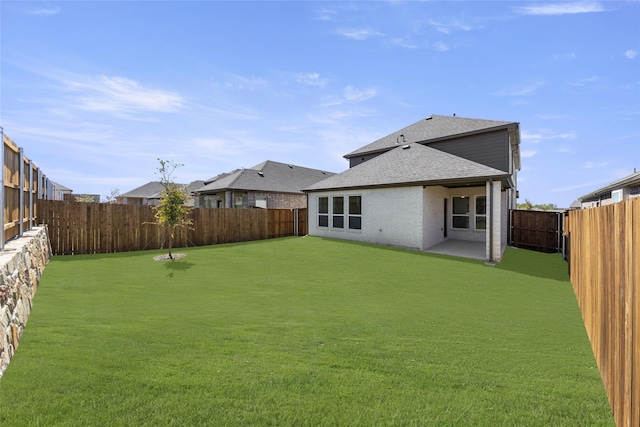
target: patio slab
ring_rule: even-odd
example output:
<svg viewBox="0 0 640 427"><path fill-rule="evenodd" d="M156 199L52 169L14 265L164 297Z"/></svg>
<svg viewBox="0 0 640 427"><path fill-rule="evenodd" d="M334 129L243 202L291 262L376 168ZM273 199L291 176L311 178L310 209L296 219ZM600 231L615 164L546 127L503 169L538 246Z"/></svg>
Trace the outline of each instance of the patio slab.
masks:
<svg viewBox="0 0 640 427"><path fill-rule="evenodd" d="M486 260L486 243L484 242L465 241L461 240L448 239L448 240L442 242L425 250L425 252L467 258Z"/></svg>

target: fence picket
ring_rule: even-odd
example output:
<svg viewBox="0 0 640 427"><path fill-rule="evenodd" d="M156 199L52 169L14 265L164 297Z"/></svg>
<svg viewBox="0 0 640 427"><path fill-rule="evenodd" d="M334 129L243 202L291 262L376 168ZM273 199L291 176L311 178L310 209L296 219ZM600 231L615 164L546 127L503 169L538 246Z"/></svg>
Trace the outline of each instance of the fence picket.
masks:
<svg viewBox="0 0 640 427"><path fill-rule="evenodd" d="M53 255L120 252L163 248L167 247L167 237L162 228L156 224L152 208L148 206L140 206L44 200L40 200L37 206L38 210L37 215L41 223L48 226ZM191 217L193 224L190 228L177 228L173 242L174 248L256 240L294 235L294 212L287 209L215 209L201 208L192 210ZM300 209L298 228L306 233L306 209Z"/></svg>
<svg viewBox="0 0 640 427"><path fill-rule="evenodd" d="M586 329L617 426L631 427L640 425L640 332L640 295L638 291L640 280L640 197L607 206L569 212L566 229L570 242L570 278L583 318Z"/></svg>

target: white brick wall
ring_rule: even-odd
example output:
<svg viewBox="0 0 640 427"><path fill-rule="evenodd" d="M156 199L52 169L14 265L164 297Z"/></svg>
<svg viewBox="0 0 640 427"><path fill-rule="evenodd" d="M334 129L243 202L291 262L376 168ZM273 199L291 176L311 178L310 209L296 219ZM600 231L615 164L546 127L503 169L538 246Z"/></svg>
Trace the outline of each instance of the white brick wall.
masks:
<svg viewBox="0 0 640 427"><path fill-rule="evenodd" d="M461 240L487 242L487 255L489 251L488 232L484 230L475 230L475 196L487 196L487 187L467 187L451 189L439 186L425 187L418 186L398 188L354 190L318 193L310 193L308 198L309 210L309 235L359 241L422 250L427 249L445 240L444 235L444 198L448 202L447 238ZM345 215L345 229L334 229L330 227L318 227L318 197L329 197L329 206L332 196L345 196L345 211L348 210L348 195L360 195L362 199L362 230L351 230L347 228L348 221ZM499 181L494 184L494 197L497 203L494 219L494 253L501 254L507 242L507 222L508 210L506 193L501 191ZM452 198L456 196L470 197L469 230L451 229ZM489 206L487 206L487 221L489 221Z"/></svg>
<svg viewBox="0 0 640 427"><path fill-rule="evenodd" d="M367 242L386 245L416 249L422 249L422 224L423 212L422 195L423 191L422 186L400 188L355 190L320 193L310 193L309 198L309 234L314 236L327 237ZM318 197L327 196L345 196L345 205L349 205L346 199L350 195L362 195L362 229L358 231L354 230L317 227L317 209Z"/></svg>
<svg viewBox="0 0 640 427"><path fill-rule="evenodd" d="M444 235L444 199L447 199L447 203L450 203L450 190L444 187L438 186L432 186L424 188L424 203L423 232L423 249L427 249L445 240ZM449 216L451 211L450 207L448 207ZM447 223L450 227L450 221L448 218Z"/></svg>

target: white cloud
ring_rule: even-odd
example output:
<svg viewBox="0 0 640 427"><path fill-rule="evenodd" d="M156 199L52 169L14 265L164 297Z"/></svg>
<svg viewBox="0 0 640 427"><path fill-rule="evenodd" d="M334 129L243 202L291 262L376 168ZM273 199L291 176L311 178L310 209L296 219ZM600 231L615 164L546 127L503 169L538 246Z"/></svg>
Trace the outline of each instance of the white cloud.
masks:
<svg viewBox="0 0 640 427"><path fill-rule="evenodd" d="M61 7L56 7L50 6L48 7L44 7L36 9L33 9L28 12L29 14L34 15L44 16L53 15L57 14L61 12Z"/></svg>
<svg viewBox="0 0 640 427"><path fill-rule="evenodd" d="M554 140L558 139L563 140L574 140L577 136L575 131L565 132L560 133L555 131L551 129L538 129L534 132L524 131L521 132L521 137L522 141L533 143L538 143L544 140Z"/></svg>
<svg viewBox="0 0 640 427"><path fill-rule="evenodd" d="M91 111L110 113L127 117L139 112L174 112L179 110L183 107L185 100L182 96L176 93L162 90L145 88L136 81L123 77L116 76L112 77L103 75L95 77L86 77L71 79L64 81L66 91L78 94L73 100L78 108Z"/></svg>
<svg viewBox="0 0 640 427"><path fill-rule="evenodd" d="M625 57L629 59L633 59L637 56L638 52L638 51L633 49L629 49L624 53Z"/></svg>
<svg viewBox="0 0 640 427"><path fill-rule="evenodd" d="M438 31L445 34L450 34L455 31L470 31L474 28L467 24L463 23L459 21L455 21L451 23L438 22L430 19L429 24L432 26Z"/></svg>
<svg viewBox="0 0 640 427"><path fill-rule="evenodd" d="M600 12L606 11L599 2L587 1L581 1L579 2L545 3L540 3L527 6L518 7L517 10L521 13L527 15L534 15L553 16L569 14L574 14Z"/></svg>
<svg viewBox="0 0 640 427"><path fill-rule="evenodd" d="M374 30L370 29L339 29L334 31L341 36L355 40L365 40L372 37L379 36L383 35L383 34Z"/></svg>
<svg viewBox="0 0 640 427"><path fill-rule="evenodd" d="M566 146L559 146L556 151L562 153L566 153L575 154L576 152L576 151Z"/></svg>
<svg viewBox="0 0 640 427"><path fill-rule="evenodd" d="M394 38L393 37L392 42L394 45L406 48L413 49L419 48L419 46L404 38L397 37L399 38Z"/></svg>
<svg viewBox="0 0 640 427"><path fill-rule="evenodd" d="M436 50L442 52L450 50L451 48L449 45L443 42L436 42L430 45Z"/></svg>
<svg viewBox="0 0 640 427"><path fill-rule="evenodd" d="M536 150L522 150L520 154L521 158L529 158L534 156L539 152Z"/></svg>
<svg viewBox="0 0 640 427"><path fill-rule="evenodd" d="M596 76L592 76L590 77L584 78L568 84L575 86L585 86L593 84L598 82L601 80L600 77Z"/></svg>
<svg viewBox="0 0 640 427"><path fill-rule="evenodd" d="M223 83L219 82L214 83L213 87L218 88L236 90L255 90L267 87L270 83L268 81L260 77L247 77L239 75L231 75L231 80Z"/></svg>
<svg viewBox="0 0 640 427"><path fill-rule="evenodd" d="M574 52L569 52L571 53L561 54L556 54L550 57L554 60L574 60L578 58L578 54Z"/></svg>
<svg viewBox="0 0 640 427"><path fill-rule="evenodd" d="M534 94L537 90L545 85L544 81L539 80L519 86L515 86L508 88L506 88L493 93L496 96L526 96Z"/></svg>
<svg viewBox="0 0 640 427"><path fill-rule="evenodd" d="M377 90L374 88L357 89L352 86L348 86L344 88L344 101L351 103L356 103L364 101L374 97L377 93Z"/></svg>
<svg viewBox="0 0 640 427"><path fill-rule="evenodd" d="M597 162L587 161L583 166L583 168L588 169L596 169L609 167L608 166L612 163L608 162Z"/></svg>
<svg viewBox="0 0 640 427"><path fill-rule="evenodd" d="M335 16L337 12L335 10L325 9L321 9L315 11L316 16L315 17L316 20L323 20L328 21L332 20Z"/></svg>
<svg viewBox="0 0 640 427"><path fill-rule="evenodd" d="M343 88L341 97L335 97L331 98L326 102L322 104L323 107L327 107L348 104L356 104L365 101L374 97L377 95L377 89L373 87L369 88L359 89L350 85Z"/></svg>
<svg viewBox="0 0 640 427"><path fill-rule="evenodd" d="M319 73L297 73L294 77L297 82L308 85L315 86L323 87L327 84L327 80L320 77Z"/></svg>
<svg viewBox="0 0 640 427"><path fill-rule="evenodd" d="M552 188L548 191L551 193L559 193L563 192L574 191L583 188L595 188L602 184L602 182L600 181L596 181L594 182L582 183L580 184L567 186L563 187ZM521 181L520 179L517 180Z"/></svg>

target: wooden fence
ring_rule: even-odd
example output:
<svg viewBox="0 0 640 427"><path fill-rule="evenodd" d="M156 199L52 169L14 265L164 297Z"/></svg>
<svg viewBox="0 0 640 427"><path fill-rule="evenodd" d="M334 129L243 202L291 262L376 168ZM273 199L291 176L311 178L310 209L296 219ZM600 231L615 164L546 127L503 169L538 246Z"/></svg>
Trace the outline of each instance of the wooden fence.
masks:
<svg viewBox="0 0 640 427"><path fill-rule="evenodd" d="M549 253L558 252L562 252L563 248L563 241L562 237L564 217L564 212L546 211L516 210L511 210L509 244L515 247Z"/></svg>
<svg viewBox="0 0 640 427"><path fill-rule="evenodd" d="M67 201L40 200L38 204L38 218L40 223L47 225L53 255L91 254L167 248L167 236L162 227L156 225L152 207ZM191 228L178 228L173 243L174 248L246 241L307 234L306 209L220 209L196 208L190 213L193 224Z"/></svg>
<svg viewBox="0 0 640 427"><path fill-rule="evenodd" d="M20 235L34 225L36 207L38 199L44 197L42 191L46 186L42 184L46 179L38 168L24 154L22 148L18 147L0 128L0 136L3 142L3 149L0 153L3 172L0 178L0 199L3 205L0 214L0 222L3 226L3 235L0 239L0 249L4 248L4 242Z"/></svg>
<svg viewBox="0 0 640 427"><path fill-rule="evenodd" d="M638 288L640 281L640 197L607 206L569 212L566 229L570 246L570 277L609 401L618 427L640 427L640 292Z"/></svg>

